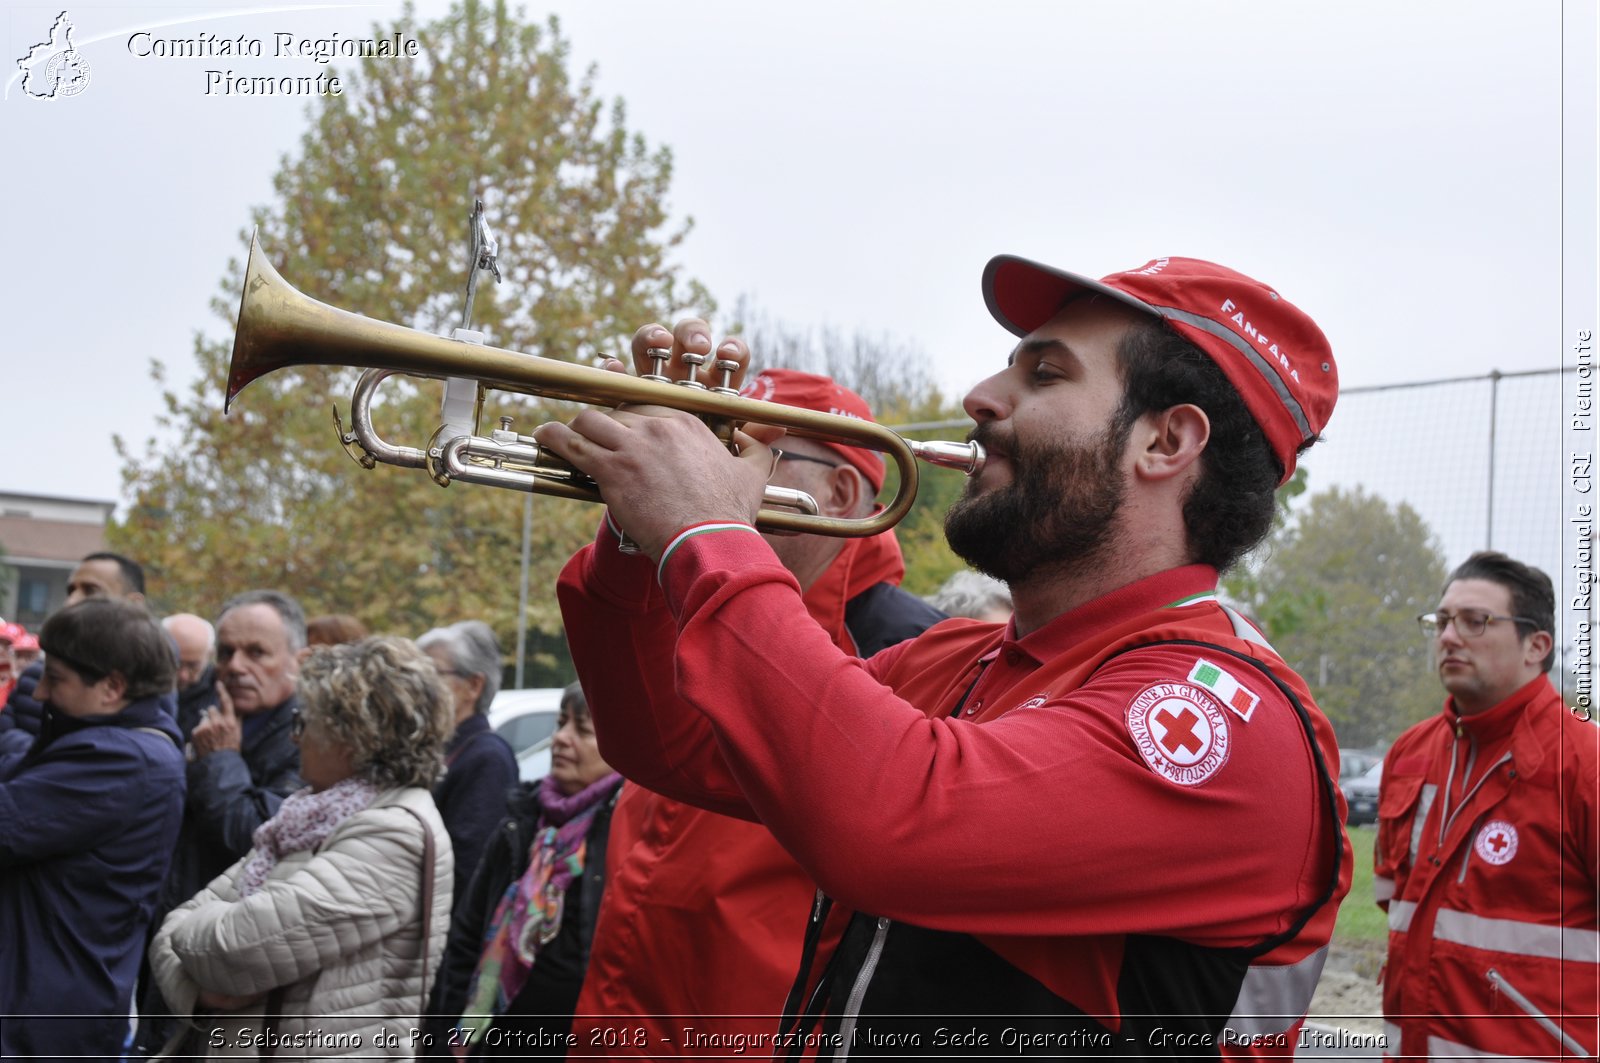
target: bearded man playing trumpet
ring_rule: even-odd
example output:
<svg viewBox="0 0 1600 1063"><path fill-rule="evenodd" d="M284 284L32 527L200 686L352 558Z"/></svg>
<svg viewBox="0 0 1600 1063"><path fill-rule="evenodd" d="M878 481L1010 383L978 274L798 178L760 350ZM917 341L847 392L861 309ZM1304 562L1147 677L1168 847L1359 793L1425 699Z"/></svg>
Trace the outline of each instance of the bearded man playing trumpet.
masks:
<svg viewBox="0 0 1600 1063"><path fill-rule="evenodd" d="M1246 620L1217 600L1217 578L1270 529L1276 489L1331 415L1338 387L1331 350L1313 320L1265 285L1213 263L1170 257L1097 281L1005 255L986 266L982 292L993 316L1020 339L999 371L973 388L963 403L989 459L947 516L946 535L958 555L1010 585L1016 613L1005 625L953 619L864 661L841 651L807 613L796 580L754 528L779 431L751 424L726 448L695 416L655 406L591 412L534 431L539 442L594 479L609 508L596 540L570 560L558 587L569 639L608 762L640 784L668 796L762 823L822 887L793 991L772 1044L843 1055L1025 1051L1048 1054L1219 1057L1292 1053L1350 875L1333 731L1302 682ZM635 334L635 362L664 347L676 374L714 349L707 324L695 319ZM837 946L816 948L832 908L849 916ZM717 345L717 358L748 359L742 340ZM618 551L623 532L640 553Z"/></svg>

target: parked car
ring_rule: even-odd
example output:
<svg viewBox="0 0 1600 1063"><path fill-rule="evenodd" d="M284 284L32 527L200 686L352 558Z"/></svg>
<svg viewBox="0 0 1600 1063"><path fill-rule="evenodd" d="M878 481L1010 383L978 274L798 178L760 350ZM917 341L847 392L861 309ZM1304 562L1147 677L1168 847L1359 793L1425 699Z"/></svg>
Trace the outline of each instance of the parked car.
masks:
<svg viewBox="0 0 1600 1063"><path fill-rule="evenodd" d="M1378 799L1382 770L1381 760L1364 773L1340 785L1348 804L1346 823L1353 826L1376 823L1377 819Z"/></svg>
<svg viewBox="0 0 1600 1063"><path fill-rule="evenodd" d="M517 690L503 690L496 694L488 713L490 728L507 741L516 756L520 778L525 781L534 781L548 774L551 766L550 747L557 725L562 688L530 688Z"/></svg>
<svg viewBox="0 0 1600 1063"><path fill-rule="evenodd" d="M1371 750L1340 748L1340 777L1341 783L1347 780L1353 780L1369 771L1372 766L1381 762L1383 753Z"/></svg>

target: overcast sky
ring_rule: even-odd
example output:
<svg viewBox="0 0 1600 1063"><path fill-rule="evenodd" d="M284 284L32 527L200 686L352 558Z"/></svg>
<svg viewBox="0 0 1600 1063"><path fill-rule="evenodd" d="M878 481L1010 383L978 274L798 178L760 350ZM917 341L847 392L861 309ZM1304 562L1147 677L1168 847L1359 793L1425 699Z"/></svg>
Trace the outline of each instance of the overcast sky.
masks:
<svg viewBox="0 0 1600 1063"><path fill-rule="evenodd" d="M558 12L579 64L597 64L600 91L627 100L630 127L676 153L671 209L697 223L680 259L728 308L743 293L782 321L895 334L926 349L944 390L957 395L1001 363L1012 341L986 314L977 286L983 263L996 252L1016 252L1097 276L1170 254L1215 259L1264 279L1317 318L1332 342L1346 387L1561 365L1562 238L1593 241L1593 219L1562 222L1562 3L1317 0L987 0L977 3L816 0L784 5L733 0L562 0L524 8L531 19ZM271 176L306 128L305 99L206 95L208 67L271 77L318 73L309 61L271 58L273 35L361 37L400 14L395 2L333 8L128 3L68 7L91 83L72 98L29 100L11 75L0 110L5 251L0 267L9 462L0 489L120 500L112 433L143 441L162 405L146 366L160 358L177 384L191 376L193 333L220 329L207 307L253 205L271 202ZM266 42L262 59L164 59L130 54L129 36L144 28L160 37L249 36ZM7 65L46 38L61 7L11 3L4 16ZM418 3L422 21L445 11L443 0Z"/></svg>

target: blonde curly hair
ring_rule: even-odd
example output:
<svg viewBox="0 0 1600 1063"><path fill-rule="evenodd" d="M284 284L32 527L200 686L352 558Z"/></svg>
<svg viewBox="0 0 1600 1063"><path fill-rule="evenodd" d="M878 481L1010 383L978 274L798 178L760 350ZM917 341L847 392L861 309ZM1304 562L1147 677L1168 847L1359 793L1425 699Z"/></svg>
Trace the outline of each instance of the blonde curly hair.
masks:
<svg viewBox="0 0 1600 1063"><path fill-rule="evenodd" d="M443 771L444 747L454 728L453 701L431 659L406 638L378 635L354 643L316 648L307 658L300 671L299 696L307 725L316 724L324 733L350 750L355 773L382 788L409 786L431 788Z"/></svg>

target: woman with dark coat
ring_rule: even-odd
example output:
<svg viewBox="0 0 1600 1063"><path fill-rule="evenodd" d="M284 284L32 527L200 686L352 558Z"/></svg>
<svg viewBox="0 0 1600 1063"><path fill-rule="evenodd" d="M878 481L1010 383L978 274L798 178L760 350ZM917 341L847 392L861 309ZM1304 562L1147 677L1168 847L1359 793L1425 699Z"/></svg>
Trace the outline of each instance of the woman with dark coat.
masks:
<svg viewBox="0 0 1600 1063"><path fill-rule="evenodd" d="M500 647L492 629L483 621L469 620L428 631L416 643L434 662L453 698L454 731L445 749L446 772L434 789L434 799L450 835L456 862L454 894L458 904L464 896L487 842L506 813L508 796L519 781L515 753L505 739L490 730L487 713L500 687L503 665Z"/></svg>
<svg viewBox="0 0 1600 1063"><path fill-rule="evenodd" d="M525 784L511 796L508 815L491 840L466 894L457 904L432 1010L439 1017L432 1030L432 1052L448 1056L447 1044L470 1041L472 1057L565 1055L572 1016L584 975L604 883L605 851L612 810L623 781L600 756L583 691L575 682L563 694L550 774L537 783Z"/></svg>

